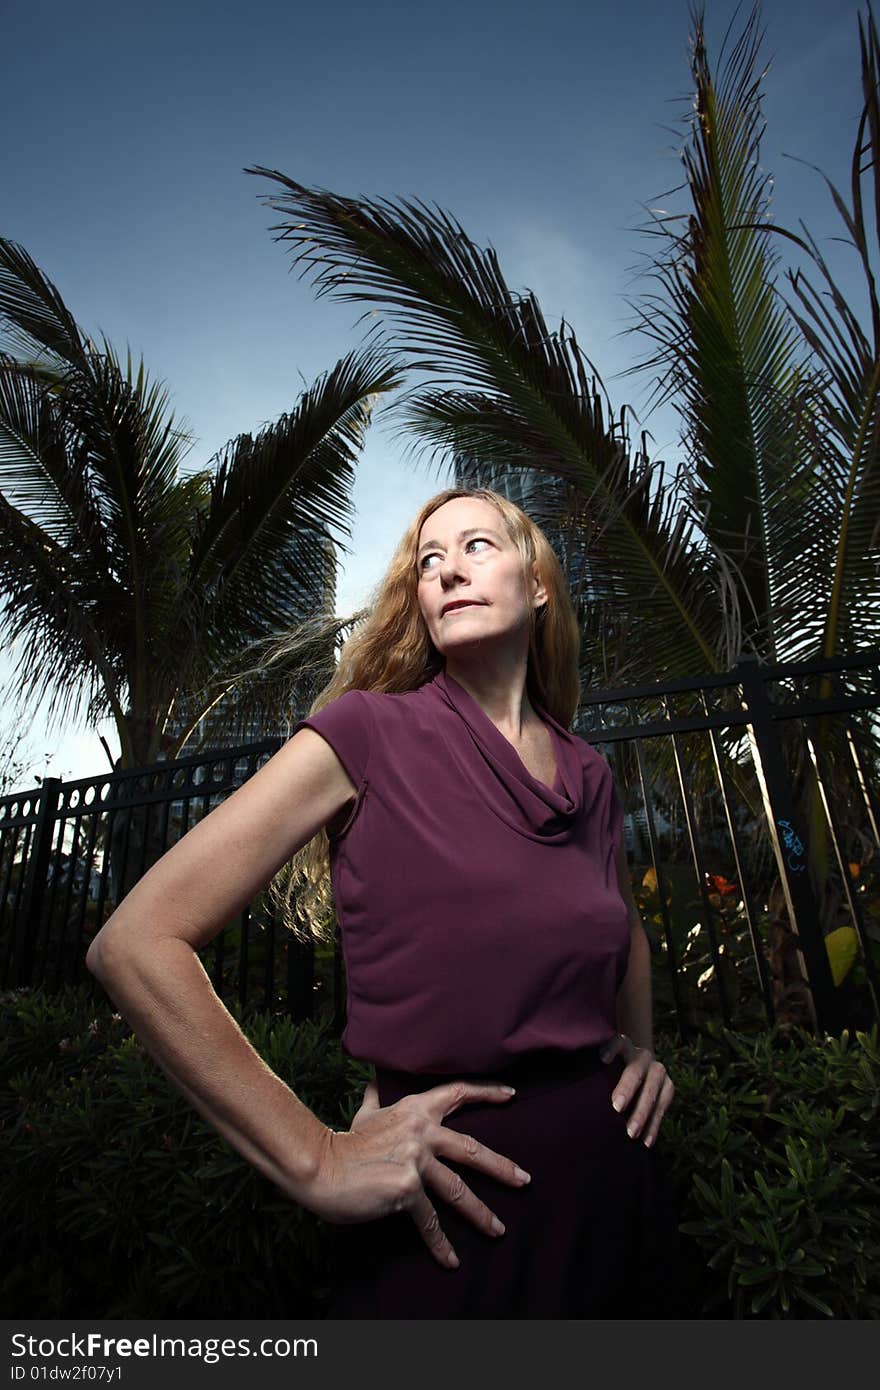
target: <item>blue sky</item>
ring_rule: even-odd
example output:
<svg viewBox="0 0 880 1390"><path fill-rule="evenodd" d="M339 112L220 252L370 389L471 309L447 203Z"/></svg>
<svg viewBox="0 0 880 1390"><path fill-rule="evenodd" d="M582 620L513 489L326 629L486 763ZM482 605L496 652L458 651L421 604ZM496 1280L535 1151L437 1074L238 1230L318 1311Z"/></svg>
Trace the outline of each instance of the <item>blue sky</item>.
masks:
<svg viewBox="0 0 880 1390"><path fill-rule="evenodd" d="M267 230L276 217L257 200L273 186L241 172L249 164L277 168L302 183L353 195L418 196L452 211L475 241L494 244L509 284L535 290L552 325L563 314L604 376L613 401L643 405L649 382L613 379L640 356L638 340L620 336L631 316L624 297L640 290L632 275L649 243L637 230L647 205L680 181L679 132L689 88L687 0L544 0L543 5L479 0L424 6L397 0L317 6L256 0L244 8L205 3L108 4L5 0L0 91L5 147L0 154L1 234L22 243L58 288L82 326L144 356L149 372L168 383L175 411L198 436L188 463L202 466L231 436L260 427L291 407L302 388L360 340L356 307L316 299ZM761 164L775 175L774 215L792 228L801 216L820 241L841 230L820 177L784 155L812 161L845 190L859 110L857 0L764 0L766 133ZM403 457L404 442L378 423L362 456L354 495L359 515L337 585L340 613L364 603L414 510L446 481ZM81 777L105 771L108 763L94 731L46 729L41 713L29 712L34 770ZM737 7L726 0L707 0L710 55L714 58ZM669 410L645 421L662 456L676 457L676 420ZM0 658L0 680L10 671L9 654ZM102 728L116 752L112 724Z"/></svg>

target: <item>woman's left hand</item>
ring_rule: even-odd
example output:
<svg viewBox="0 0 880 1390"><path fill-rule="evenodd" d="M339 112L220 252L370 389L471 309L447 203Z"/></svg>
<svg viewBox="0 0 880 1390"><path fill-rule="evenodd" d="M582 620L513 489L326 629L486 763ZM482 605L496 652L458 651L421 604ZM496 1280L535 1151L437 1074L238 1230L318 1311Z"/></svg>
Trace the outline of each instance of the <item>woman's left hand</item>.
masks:
<svg viewBox="0 0 880 1390"><path fill-rule="evenodd" d="M616 1110L623 1112L635 1100L635 1105L627 1120L627 1131L631 1138L640 1138L648 1148L655 1142L662 1120L675 1094L675 1088L663 1064L656 1059L650 1049L638 1047L627 1035L618 1034L600 1050L601 1059L607 1064L622 1052L625 1065L613 1094L612 1101Z"/></svg>

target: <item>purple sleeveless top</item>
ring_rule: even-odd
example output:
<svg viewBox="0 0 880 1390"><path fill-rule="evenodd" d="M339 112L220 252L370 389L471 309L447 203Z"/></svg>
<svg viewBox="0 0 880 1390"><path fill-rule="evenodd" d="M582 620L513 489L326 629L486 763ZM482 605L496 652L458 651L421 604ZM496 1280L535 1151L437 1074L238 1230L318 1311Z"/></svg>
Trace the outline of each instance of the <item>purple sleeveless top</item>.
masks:
<svg viewBox="0 0 880 1390"><path fill-rule="evenodd" d="M293 728L311 727L328 741L359 790L350 815L330 839L331 874L346 971L348 1012L342 1043L349 1055L383 1067L414 1072L487 1071L502 1067L521 1054L552 1046L566 1051L600 1044L617 1030L615 1000L629 962L630 923L617 881L615 852L621 838L622 812L607 760L536 705L552 736L558 771L552 788L533 778L513 747L469 693L442 669L434 679L415 690L396 694L351 689Z"/></svg>

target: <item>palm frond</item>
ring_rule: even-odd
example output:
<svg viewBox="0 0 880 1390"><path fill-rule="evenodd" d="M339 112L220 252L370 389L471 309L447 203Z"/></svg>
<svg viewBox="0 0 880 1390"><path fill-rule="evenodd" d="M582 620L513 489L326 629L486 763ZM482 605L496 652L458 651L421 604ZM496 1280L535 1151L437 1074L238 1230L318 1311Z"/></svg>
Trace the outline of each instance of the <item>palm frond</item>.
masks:
<svg viewBox="0 0 880 1390"><path fill-rule="evenodd" d="M361 614L342 617L319 612L307 612L291 616L284 632L253 643L226 657L223 668L215 670L202 686L178 690L171 711L178 732L171 755L253 739L255 729L263 736L289 737L292 724L302 716L332 676L336 649Z"/></svg>
<svg viewBox="0 0 880 1390"><path fill-rule="evenodd" d="M866 332L835 279L825 257L805 227L802 238L788 234L808 254L819 274L820 289L801 271L790 271L788 279L794 297L789 305L793 319L820 366L819 384L813 398L810 422L817 485L810 494L810 516L819 520L814 533L822 537L814 593L819 599L816 644L825 656L880 643L880 312L875 273L880 243L880 44L872 14L865 25L859 20L863 106L851 160L851 206L847 204L829 179L825 180L862 268L869 328ZM794 591L785 595L790 605L803 595L803 577L797 568L788 578ZM787 547L787 555L796 558L796 536ZM865 186L870 178L873 187L867 198ZM866 205L873 208L873 218L866 218Z"/></svg>
<svg viewBox="0 0 880 1390"><path fill-rule="evenodd" d="M5 355L0 355L0 494L37 522L56 543L72 548L80 546L97 532L100 521L96 498L92 492L81 439L72 436L40 372Z"/></svg>
<svg viewBox="0 0 880 1390"><path fill-rule="evenodd" d="M662 506L652 513L653 526L626 500L648 491L597 403L597 372L570 328L550 331L534 294L517 294L508 287L493 250L476 248L454 217L419 201L356 200L304 187L275 170L251 169L279 183L284 193L262 199L289 219L272 229L313 276L319 293L375 306L370 315L389 325L390 340L419 375L419 383L394 406L434 449L463 449L495 463L506 455L509 465L564 480L592 509L596 544L604 547L603 571L634 612L653 602L653 639L641 650L645 661L656 659L654 670L682 673L713 668L731 630L718 637L726 615L717 607L717 588L707 584L703 563Z"/></svg>
<svg viewBox="0 0 880 1390"><path fill-rule="evenodd" d="M682 151L690 209L686 215L656 212L650 229L662 242L650 272L660 288L639 300L637 329L654 343L654 352L634 370L660 370L656 401L673 399L679 411L691 476L690 497L695 517L716 553L725 555L737 575L746 630L756 647L772 655L779 621L779 562L767 533L767 498L777 495L799 453L804 418L800 405L805 372L797 352L799 337L775 291L776 257L765 222L771 185L759 162L762 134L759 10L755 7L716 79L707 58L702 10L692 12L694 109L688 119L689 137Z"/></svg>
<svg viewBox="0 0 880 1390"><path fill-rule="evenodd" d="M114 695L125 681L117 646L121 631L105 628L105 618L119 602L117 592L105 576L93 569L90 556L62 546L0 493L0 591L3 595L4 634L11 645L21 640L24 644L13 676L12 699L34 705L48 698L47 724L61 728L69 720L80 716L85 701L91 705L104 693L103 714L121 713L121 700Z"/></svg>
<svg viewBox="0 0 880 1390"><path fill-rule="evenodd" d="M247 171L276 180L288 191L281 196L264 195L263 202L300 220L273 228L279 240L295 247L295 263L304 262L303 274L313 271L318 294L381 306L381 315L398 328L392 343L425 378L421 384L489 392L530 413L547 436L558 472L578 473L582 467L581 450L571 437L582 429L586 403L589 422L590 376L598 375L572 334L550 332L534 294L516 295L505 283L494 249L478 249L451 215L420 201L354 200L302 186L278 172L260 168ZM591 442L598 454L613 450L613 442L598 431Z"/></svg>
<svg viewBox="0 0 880 1390"><path fill-rule="evenodd" d="M21 245L5 238L0 238L0 349L12 356L43 360L49 368L81 362L87 350L79 329L54 284L44 275Z"/></svg>
<svg viewBox="0 0 880 1390"><path fill-rule="evenodd" d="M396 388L402 380L399 367L383 352L369 349L349 353L303 393L295 408L255 436L243 435L230 442L217 458L198 508L193 512L188 571L169 624L168 661L185 688L213 677L215 684L235 680L235 656L230 669L230 636L242 652L278 633L279 615L288 614L291 625L316 608L327 616L332 612L336 546L346 549L335 532L349 536L355 464L376 399Z"/></svg>

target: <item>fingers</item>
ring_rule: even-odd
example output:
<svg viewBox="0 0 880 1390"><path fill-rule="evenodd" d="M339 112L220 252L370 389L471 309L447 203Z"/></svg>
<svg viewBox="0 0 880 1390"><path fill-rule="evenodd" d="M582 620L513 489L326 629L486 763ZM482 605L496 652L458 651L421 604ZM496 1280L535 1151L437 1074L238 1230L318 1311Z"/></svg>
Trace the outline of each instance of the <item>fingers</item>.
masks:
<svg viewBox="0 0 880 1390"><path fill-rule="evenodd" d="M628 1107L637 1091L641 1087L655 1060L652 1053L646 1049L638 1048L633 1043L634 1054L628 1062L624 1053L624 1069L619 1078L612 1096L613 1108L620 1113ZM618 1035L622 1049L629 1040L622 1035Z"/></svg>
<svg viewBox="0 0 880 1390"><path fill-rule="evenodd" d="M442 1107L438 1112L441 1119L464 1104L485 1101L497 1103L511 1099L515 1092L515 1088L495 1082L477 1082L455 1081L440 1084L421 1094L432 1102L434 1112L438 1104Z"/></svg>
<svg viewBox="0 0 880 1390"><path fill-rule="evenodd" d="M352 1130L356 1129L360 1130L371 1115L380 1109L378 1091L375 1080L370 1079L367 1083L359 1106L353 1117L350 1126Z"/></svg>
<svg viewBox="0 0 880 1390"><path fill-rule="evenodd" d="M371 1078L367 1083L361 1103L361 1109L370 1111L380 1109L379 1104L378 1089L375 1080Z"/></svg>
<svg viewBox="0 0 880 1390"><path fill-rule="evenodd" d="M675 1094L675 1087L667 1075L664 1081L657 1104L642 1137L646 1146L650 1147L654 1142L658 1134L661 1122Z"/></svg>
<svg viewBox="0 0 880 1390"><path fill-rule="evenodd" d="M422 1174L423 1185L428 1186L446 1202L457 1208L460 1214L486 1235L495 1238L504 1234L505 1227L496 1214L480 1200L460 1175L454 1172L434 1156L424 1167Z"/></svg>
<svg viewBox="0 0 880 1390"><path fill-rule="evenodd" d="M440 1224L436 1210L425 1192L421 1190L416 1196L411 1207L410 1212L418 1230L434 1259L446 1268L457 1268L460 1263L458 1257Z"/></svg>
<svg viewBox="0 0 880 1390"><path fill-rule="evenodd" d="M460 1213L487 1236L498 1238L505 1233L505 1226L491 1209L477 1197L460 1176L433 1157L425 1164L421 1174L422 1188L411 1204L410 1211L422 1237L439 1263L455 1267L460 1263L441 1225L437 1212L427 1195L424 1187L429 1186L446 1202L457 1207ZM483 1148L471 1139L470 1144L477 1148Z"/></svg>
<svg viewBox="0 0 880 1390"><path fill-rule="evenodd" d="M440 1154L480 1170L513 1186L522 1187L530 1181L530 1176L511 1159L494 1151L469 1134L461 1133L442 1124L442 1119L466 1103L510 1100L514 1090L496 1083L450 1082L408 1099L428 1103L429 1110L436 1122L429 1139L432 1154L422 1166L421 1175L423 1189L411 1206L411 1213L424 1240L438 1262L448 1267L458 1267L459 1261L440 1223L436 1210L424 1190L427 1185L446 1202L457 1207L461 1214L486 1235L497 1238L504 1234L505 1226L490 1208L478 1198L462 1178L437 1159Z"/></svg>
<svg viewBox="0 0 880 1390"><path fill-rule="evenodd" d="M438 1122L438 1132L433 1138L434 1151L475 1167L511 1185L520 1186L530 1181L530 1176L511 1159L496 1152L469 1135L460 1133L439 1123L444 1118L464 1104L487 1100L494 1101L509 1100L514 1093L512 1088L493 1083L450 1082L439 1086L424 1094L432 1105L430 1112Z"/></svg>
<svg viewBox="0 0 880 1390"><path fill-rule="evenodd" d="M632 1139L641 1138L648 1148L655 1141L663 1118L675 1094L675 1088L662 1063L654 1060L644 1077L636 1104L627 1124L627 1132Z"/></svg>
<svg viewBox="0 0 880 1390"><path fill-rule="evenodd" d="M530 1175L518 1166L512 1158L500 1154L482 1143L472 1136L441 1125L432 1137L432 1147L435 1154L441 1154L463 1164L476 1168L512 1186L519 1187L526 1185L530 1180Z"/></svg>

